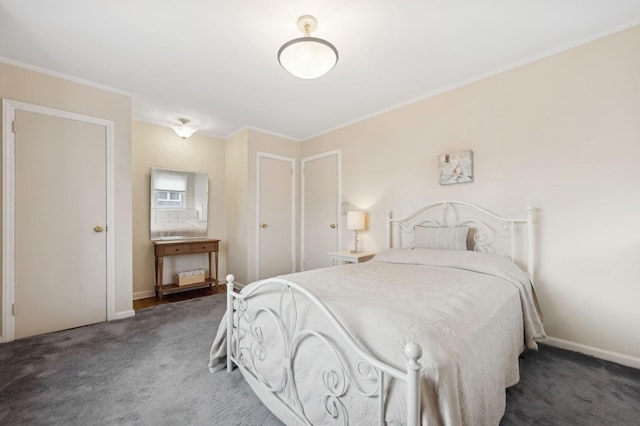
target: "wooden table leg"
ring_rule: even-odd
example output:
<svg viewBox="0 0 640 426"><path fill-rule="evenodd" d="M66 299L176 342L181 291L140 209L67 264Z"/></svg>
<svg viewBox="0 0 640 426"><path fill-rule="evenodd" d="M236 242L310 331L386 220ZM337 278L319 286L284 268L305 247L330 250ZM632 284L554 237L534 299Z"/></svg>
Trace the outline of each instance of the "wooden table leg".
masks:
<svg viewBox="0 0 640 426"><path fill-rule="evenodd" d="M217 286L219 282L218 275L218 251L217 251L215 252L214 253L215 271L215 282Z"/></svg>
<svg viewBox="0 0 640 426"><path fill-rule="evenodd" d="M158 258L159 257L155 256L155 260L154 271L155 274L154 279L154 285L155 295L157 298L158 294Z"/></svg>
<svg viewBox="0 0 640 426"><path fill-rule="evenodd" d="M163 270L163 257L156 257L156 296L161 300L163 296L162 284Z"/></svg>
<svg viewBox="0 0 640 426"><path fill-rule="evenodd" d="M208 278L210 279L213 277L212 272L212 254L210 251L208 254L208 260L209 262L208 267L209 265L208 272ZM210 281L209 283L209 287L213 287L212 286L214 283ZM214 284L218 285L217 284L217 283Z"/></svg>

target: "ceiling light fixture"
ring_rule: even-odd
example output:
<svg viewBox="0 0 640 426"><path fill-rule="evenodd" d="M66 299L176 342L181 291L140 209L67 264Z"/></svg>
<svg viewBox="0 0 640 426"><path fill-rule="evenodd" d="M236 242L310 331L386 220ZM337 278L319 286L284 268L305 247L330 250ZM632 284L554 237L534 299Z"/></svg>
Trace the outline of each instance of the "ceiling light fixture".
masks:
<svg viewBox="0 0 640 426"><path fill-rule="evenodd" d="M317 29L317 21L312 15L303 15L298 19L297 24L298 28L304 33L303 37L298 38L291 40L283 45L278 52L278 60L282 67L294 76L304 79L312 79L317 78L325 74L335 66L338 60L338 51L332 44L325 40L318 38L310 37L310 34Z"/></svg>
<svg viewBox="0 0 640 426"><path fill-rule="evenodd" d="M182 125L174 127L173 128L177 135L184 139L188 138L194 134L197 130L197 129L187 124L191 121L185 118L180 118L178 119L182 124Z"/></svg>

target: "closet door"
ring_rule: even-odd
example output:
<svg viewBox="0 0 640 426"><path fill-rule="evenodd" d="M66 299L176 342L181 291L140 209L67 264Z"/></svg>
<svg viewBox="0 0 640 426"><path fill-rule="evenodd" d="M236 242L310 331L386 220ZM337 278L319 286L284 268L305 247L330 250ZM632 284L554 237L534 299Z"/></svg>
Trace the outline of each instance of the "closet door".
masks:
<svg viewBox="0 0 640 426"><path fill-rule="evenodd" d="M333 265L327 253L338 250L340 246L340 204L340 151L331 151L302 159L302 243L301 254L303 271Z"/></svg>
<svg viewBox="0 0 640 426"><path fill-rule="evenodd" d="M257 218L257 266L256 275L258 279L267 278L295 271L295 159L264 153L258 153L257 164L257 172L258 180L257 185L258 205Z"/></svg>
<svg viewBox="0 0 640 426"><path fill-rule="evenodd" d="M15 337L20 338L105 321L107 316L106 167L106 132L104 126L65 118L17 110L15 121Z"/></svg>

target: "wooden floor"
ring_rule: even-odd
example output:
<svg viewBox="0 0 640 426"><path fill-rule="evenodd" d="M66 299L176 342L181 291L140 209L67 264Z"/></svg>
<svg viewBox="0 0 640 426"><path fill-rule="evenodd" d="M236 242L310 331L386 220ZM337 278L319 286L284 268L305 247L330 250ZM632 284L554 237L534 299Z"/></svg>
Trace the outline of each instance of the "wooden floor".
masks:
<svg viewBox="0 0 640 426"><path fill-rule="evenodd" d="M199 289L195 289L167 294L163 295L162 300L156 297L153 297L135 300L133 302L133 309L135 310L142 309L162 304L185 300L200 297L226 292L226 285L219 285L217 286L207 287Z"/></svg>

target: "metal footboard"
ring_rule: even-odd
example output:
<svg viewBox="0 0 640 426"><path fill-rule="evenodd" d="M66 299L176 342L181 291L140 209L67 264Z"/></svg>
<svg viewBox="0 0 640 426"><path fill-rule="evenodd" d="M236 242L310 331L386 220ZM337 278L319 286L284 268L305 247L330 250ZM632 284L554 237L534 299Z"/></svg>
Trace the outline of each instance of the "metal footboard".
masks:
<svg viewBox="0 0 640 426"><path fill-rule="evenodd" d="M317 387L324 395L321 402L324 414L343 424L349 424L349 409L343 400L348 392L359 397L377 399L377 410L378 424L384 425L386 406L385 396L386 382L391 378L406 383L407 425L414 426L420 424L420 378L422 349L417 343L406 344L407 370L403 371L378 360L365 350L346 330L322 301L295 282L277 278L260 281L242 294L234 291L234 275L226 276L227 286L227 370L231 372L234 364L253 377L262 388L272 394L301 424L313 424L299 395L300 377L294 377L294 365L299 346L308 339L312 339L325 348L334 360L334 368L323 368L321 382ZM301 327L298 295L320 311L342 340L340 348L328 333ZM266 358L264 321L272 325L271 334L276 330L278 343L282 348L278 363L268 372L260 371L260 363ZM250 298L267 289L279 291L279 303L275 306L251 305ZM275 380L266 377L280 369L281 376ZM345 357L344 348L349 350L349 355Z"/></svg>

